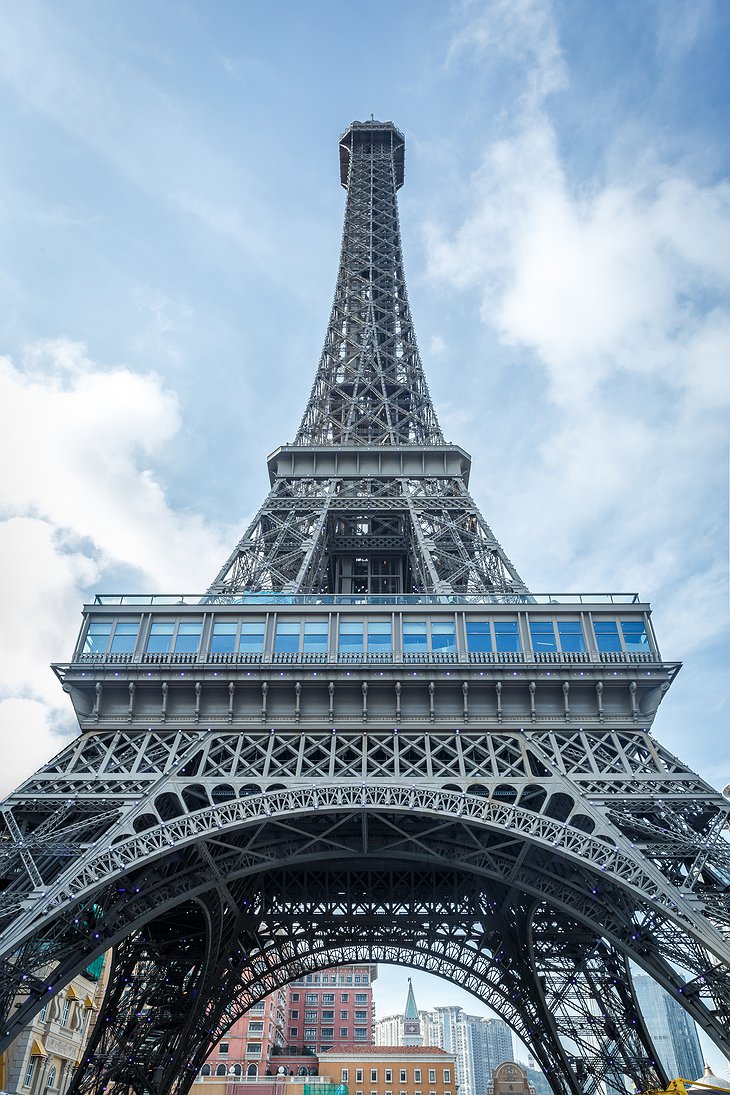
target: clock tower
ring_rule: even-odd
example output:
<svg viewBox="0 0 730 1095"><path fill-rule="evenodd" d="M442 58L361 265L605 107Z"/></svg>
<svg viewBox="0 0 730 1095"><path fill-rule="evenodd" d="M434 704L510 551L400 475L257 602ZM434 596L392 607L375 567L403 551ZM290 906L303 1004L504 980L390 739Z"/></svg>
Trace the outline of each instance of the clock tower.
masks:
<svg viewBox="0 0 730 1095"><path fill-rule="evenodd" d="M403 1046L421 1046L423 1042L420 1019L415 1000L411 979L409 977L408 982L408 994L404 1013L403 1042Z"/></svg>

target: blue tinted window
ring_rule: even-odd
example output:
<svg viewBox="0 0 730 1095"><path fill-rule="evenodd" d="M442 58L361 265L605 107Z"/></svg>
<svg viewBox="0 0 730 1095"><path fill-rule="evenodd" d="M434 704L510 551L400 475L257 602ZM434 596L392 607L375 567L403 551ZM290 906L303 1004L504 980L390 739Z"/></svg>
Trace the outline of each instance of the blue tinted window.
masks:
<svg viewBox="0 0 730 1095"><path fill-rule="evenodd" d="M488 621L483 621L467 620L466 625L467 646L470 652L490 652L492 649L490 626Z"/></svg>
<svg viewBox="0 0 730 1095"><path fill-rule="evenodd" d="M594 628L598 650L602 652L617 652L622 650L616 622L611 620L594 620Z"/></svg>
<svg viewBox="0 0 730 1095"><path fill-rule="evenodd" d="M530 624L530 631L533 652L553 652L557 650L555 635L552 621L532 621Z"/></svg>
<svg viewBox="0 0 730 1095"><path fill-rule="evenodd" d="M265 623L263 620L257 621L252 621L248 620L241 623L239 642L239 653L258 653L262 652L264 643Z"/></svg>
<svg viewBox="0 0 730 1095"><path fill-rule="evenodd" d="M229 622L218 622L214 623L212 636L211 635L210 650L214 653L233 653L235 649L235 642L238 625L236 621Z"/></svg>
<svg viewBox="0 0 730 1095"><path fill-rule="evenodd" d="M131 622L118 622L114 630L114 634L110 649L111 653L133 653L139 629L139 621Z"/></svg>
<svg viewBox="0 0 730 1095"><path fill-rule="evenodd" d="M339 650L342 652L364 652L363 630L364 625L362 621L342 620L339 626Z"/></svg>
<svg viewBox="0 0 730 1095"><path fill-rule="evenodd" d="M299 621L292 622L288 621L278 621L276 627L274 650L277 653L299 652L299 645L300 625Z"/></svg>
<svg viewBox="0 0 730 1095"><path fill-rule="evenodd" d="M625 645L627 649L632 651L649 649L648 639L645 629L643 621L621 621L621 626Z"/></svg>
<svg viewBox="0 0 730 1095"><path fill-rule="evenodd" d="M431 621L431 642L433 651L439 651L456 652L455 626L453 621Z"/></svg>
<svg viewBox="0 0 730 1095"><path fill-rule="evenodd" d="M112 628L112 621L92 621L89 625L84 645L84 653L104 653L106 652Z"/></svg>
<svg viewBox="0 0 730 1095"><path fill-rule="evenodd" d="M174 622L153 622L151 626L147 646L147 652L152 653L170 653L174 631Z"/></svg>
<svg viewBox="0 0 730 1095"><path fill-rule="evenodd" d="M390 620L381 621L369 621L367 625L368 646L368 650L372 652L388 653L392 652L392 632Z"/></svg>
<svg viewBox="0 0 730 1095"><path fill-rule="evenodd" d="M502 652L516 652L520 650L518 631L516 622L506 621L495 621L494 625L496 650Z"/></svg>
<svg viewBox="0 0 730 1095"><path fill-rule="evenodd" d="M174 648L175 653L197 653L199 646L202 629L202 622L181 622L178 627Z"/></svg>
<svg viewBox="0 0 730 1095"><path fill-rule="evenodd" d="M580 621L559 621L557 625L560 639L561 650L565 652L582 652L586 649Z"/></svg>
<svg viewBox="0 0 730 1095"><path fill-rule="evenodd" d="M403 620L403 647L404 651L427 651L427 638L426 621Z"/></svg>
<svg viewBox="0 0 730 1095"><path fill-rule="evenodd" d="M307 652L326 652L328 648L328 620L309 621L304 623L304 631L303 650Z"/></svg>

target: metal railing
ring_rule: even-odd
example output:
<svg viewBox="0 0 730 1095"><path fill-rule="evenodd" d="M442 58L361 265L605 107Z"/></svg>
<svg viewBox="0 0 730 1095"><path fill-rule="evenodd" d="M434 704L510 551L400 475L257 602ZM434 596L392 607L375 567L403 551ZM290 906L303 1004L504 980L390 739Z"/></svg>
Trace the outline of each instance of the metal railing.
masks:
<svg viewBox="0 0 730 1095"><path fill-rule="evenodd" d="M263 591L234 594L96 594L93 604L108 606L198 606L202 604L229 605L266 605L271 604L313 606L318 605L342 606L439 605L472 605L523 604L528 605L607 604L636 604L641 602L637 593L606 592L596 593L509 593L499 594L481 593L467 594L459 593L363 594L305 594L282 592Z"/></svg>
<svg viewBox="0 0 730 1095"><path fill-rule="evenodd" d="M662 660L650 650L637 651L533 652L405 652L384 653L352 652L273 652L249 653L145 653L138 657L131 653L81 653L73 664L90 665L142 665L214 667L223 665L238 666L297 666L320 665L338 666L357 665L522 665L547 664L564 665L631 664L656 662Z"/></svg>

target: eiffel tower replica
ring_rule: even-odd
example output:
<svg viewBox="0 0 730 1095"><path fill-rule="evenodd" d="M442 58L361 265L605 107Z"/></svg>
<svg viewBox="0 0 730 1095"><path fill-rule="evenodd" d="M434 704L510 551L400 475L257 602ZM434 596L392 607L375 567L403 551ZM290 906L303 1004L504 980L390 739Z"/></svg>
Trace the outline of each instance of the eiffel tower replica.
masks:
<svg viewBox="0 0 730 1095"><path fill-rule="evenodd" d="M396 195L404 180L404 138L391 122L354 122L339 140L340 170L347 201L335 299L314 384L296 439L269 456L270 494L205 595L99 596L84 608L83 627L70 661L53 667L77 714L81 734L4 802L0 866L0 1049L72 978L104 953L110 955L109 985L88 1048L69 1085L71 1093L185 1095L210 1051L234 1020L275 988L314 971L360 960L404 964L452 979L498 1013L531 1049L557 1095L664 1086L669 1079L637 1007L631 970L644 970L675 998L730 1057L730 859L727 804L717 792L658 743L650 731L658 706L680 666L661 658L646 604L633 595L542 596L530 594L468 493L470 456L442 437L419 356L405 287Z"/></svg>

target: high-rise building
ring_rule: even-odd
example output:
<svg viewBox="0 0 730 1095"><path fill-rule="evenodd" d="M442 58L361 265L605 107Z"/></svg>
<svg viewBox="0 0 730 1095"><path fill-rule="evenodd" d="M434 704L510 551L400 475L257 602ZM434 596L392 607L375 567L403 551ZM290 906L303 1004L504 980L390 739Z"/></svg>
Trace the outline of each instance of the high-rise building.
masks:
<svg viewBox="0 0 730 1095"><path fill-rule="evenodd" d="M657 1053L671 1076L692 1080L702 1076L703 1069L703 1058L696 1026L688 1014L664 989L648 976L634 974L633 980L640 1008L652 1039Z"/></svg>
<svg viewBox="0 0 730 1095"><path fill-rule="evenodd" d="M508 1025L499 1019L466 1014L460 1006L436 1007L435 1012L440 1028L439 1044L457 1056L457 1074L460 1095L485 1095L494 1069L503 1061L511 1060L513 1056L512 1036Z"/></svg>

